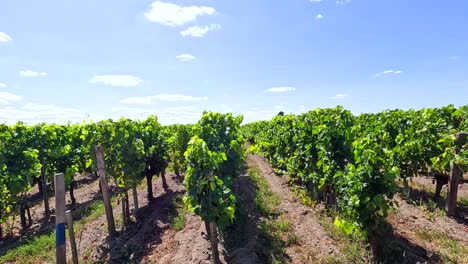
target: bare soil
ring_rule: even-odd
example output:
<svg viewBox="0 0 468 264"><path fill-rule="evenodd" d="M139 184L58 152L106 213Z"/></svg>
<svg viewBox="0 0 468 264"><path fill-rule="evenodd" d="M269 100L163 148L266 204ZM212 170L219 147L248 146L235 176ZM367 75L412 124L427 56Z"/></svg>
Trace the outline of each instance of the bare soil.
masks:
<svg viewBox="0 0 468 264"><path fill-rule="evenodd" d="M282 199L280 206L281 212L286 215L287 219L291 220L293 224L294 232L300 239L300 245L296 247L287 248L287 253L290 257L291 263L307 263L306 260L310 254L309 250L314 249L317 258L322 259L332 256L339 256L339 251L338 246L334 240L330 238L312 209L304 205L299 201L294 198L294 193L289 189L288 180L286 176L279 176L274 173L270 165L261 157L257 155L248 155L247 163L259 168L263 176L267 180L272 191L280 196Z"/></svg>
<svg viewBox="0 0 468 264"><path fill-rule="evenodd" d="M32 226L25 230L21 230L20 218L18 216L14 219L7 222L6 226L12 226L12 234L4 234L6 237L0 241L0 254L2 254L9 249L14 248L26 238L37 236L50 231L53 227L55 223L54 216L55 200L54 193L49 190L48 192L49 198L49 206L51 213L51 217L46 219L42 195L39 194L39 190L37 185L35 185L28 195L29 195L31 208L30 209L32 221ZM91 203L100 197L99 190L99 182L90 175L92 174L82 174L84 175L79 175L75 178L76 184L75 194L76 204L73 209L71 206L71 201L68 191L66 194L66 204L67 209L72 209L75 215L80 215L88 208Z"/></svg>
<svg viewBox="0 0 468 264"><path fill-rule="evenodd" d="M107 238L106 226L104 217L97 219L93 222L89 223L81 238L81 249L88 254L85 260L92 262L121 263L210 263L210 244L204 235L206 231L200 218L188 213L185 228L177 233L170 229L170 215L176 215L176 209L173 201L175 197L184 193L183 187L177 176L173 172L166 175L168 187L165 191L162 187L162 181L159 177L153 181L153 192L156 199L149 204L146 198L146 185L139 189L138 194L140 208L137 213L135 221L122 229L116 238ZM120 217L122 211L120 205L114 209L114 218ZM133 208L133 200L130 198L130 208ZM221 243L220 243L220 252L225 251Z"/></svg>
<svg viewBox="0 0 468 264"><path fill-rule="evenodd" d="M83 231L76 234L80 261L86 263L185 263L206 264L210 263L211 251L204 224L200 218L188 212L183 211L186 217L186 224L182 230L176 231L170 228L171 216L176 216L178 212L174 202L175 197L185 194L180 178L173 173L167 173L166 178L168 187L163 190L161 176L153 179L153 189L155 200L148 204L146 197L146 185L142 184L138 189L138 198L140 209L136 212L132 222L124 228L121 218L122 210L120 204L114 204L114 217L117 223L118 233L116 237L108 237L105 214L84 224ZM420 200L419 204L403 199L398 195L394 198L399 204L397 211L389 216L388 221L392 234L385 242L398 243L410 257L406 263L443 263L441 256L437 255L437 245L421 240L416 233L422 230L435 230L468 247L468 229L464 213L464 207L460 206L459 215L454 219L435 213L429 213L424 208L424 202L429 203L431 196L426 190L433 188L432 180L420 177L415 179L411 198L415 201ZM289 263L311 263L309 254L314 254L314 259L340 258L343 253L338 241L333 240L321 224L323 216L320 208L311 208L304 205L297 199L289 186L287 177L276 175L269 164L261 156L248 154L246 166L258 168L272 191L281 197L279 209L284 216L293 223L292 231L298 237L299 245L290 246L286 250ZM265 263L262 255L265 249L259 236L258 226L261 218L253 202L255 189L245 169L239 177L236 190L242 209L238 214L245 214L237 219L244 219L222 234L219 248L222 263ZM13 236L0 242L0 254L20 244L25 237L32 237L53 229L53 221L44 218L44 209L36 189L30 194L35 197L34 205L31 209L34 225L21 235L17 218L15 222ZM80 184L75 191L77 206L73 209L78 216L84 213L92 202L101 199L98 182L89 175L83 175L78 178ZM468 183L460 186L459 197L468 197ZM55 200L52 196L49 201L51 209L55 208ZM133 208L132 192L129 192L130 208ZM68 192L66 201L70 203Z"/></svg>

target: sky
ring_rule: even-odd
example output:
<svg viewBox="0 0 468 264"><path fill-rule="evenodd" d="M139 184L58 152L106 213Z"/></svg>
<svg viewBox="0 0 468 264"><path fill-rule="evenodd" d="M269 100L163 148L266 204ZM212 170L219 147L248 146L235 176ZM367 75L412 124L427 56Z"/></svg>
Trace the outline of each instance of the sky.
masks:
<svg viewBox="0 0 468 264"><path fill-rule="evenodd" d="M197 122L203 110L243 114L245 122L269 119L280 111L298 113L317 108L343 106L356 114L398 108L404 109L468 104L468 1L460 0L435 1L405 0L170 0L159 1L139 0L88 0L72 1L50 0L0 1L0 123L15 123L18 119L31 124L44 121L61 123L124 117L143 118L154 113L163 124Z"/></svg>

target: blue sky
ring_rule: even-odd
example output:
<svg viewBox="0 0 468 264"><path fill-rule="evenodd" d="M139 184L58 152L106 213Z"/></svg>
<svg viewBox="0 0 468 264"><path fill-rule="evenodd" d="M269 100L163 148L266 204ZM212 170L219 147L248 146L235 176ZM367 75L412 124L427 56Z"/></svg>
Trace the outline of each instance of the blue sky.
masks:
<svg viewBox="0 0 468 264"><path fill-rule="evenodd" d="M0 122L12 123L19 119L29 123L79 121L89 117L95 120L121 117L142 118L155 113L163 124L193 122L200 118L203 109L244 114L246 122L270 118L279 111L299 113L318 107L332 107L340 104L356 113L378 111L391 108L418 108L451 104L460 105L468 103L468 2L461 0L435 1L409 0L324 0L320 1L302 0L170 0L164 1L130 0L84 0L78 1L27 0L23 1L1 1L0 6Z"/></svg>

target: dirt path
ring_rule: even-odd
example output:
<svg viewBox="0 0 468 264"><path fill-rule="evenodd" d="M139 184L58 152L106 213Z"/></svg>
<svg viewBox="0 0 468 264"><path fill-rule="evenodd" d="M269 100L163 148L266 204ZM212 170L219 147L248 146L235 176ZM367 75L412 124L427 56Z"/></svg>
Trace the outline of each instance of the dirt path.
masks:
<svg viewBox="0 0 468 264"><path fill-rule="evenodd" d="M468 246L468 227L462 223L460 223L453 219L443 216L437 216L437 215L429 217L427 212L425 212L417 206L412 205L405 201L400 196L396 196L395 199L399 204L398 213L389 217L393 227L399 233L406 237L415 238L415 231L428 230L436 230L444 233L451 238L460 242L463 244Z"/></svg>
<svg viewBox="0 0 468 264"><path fill-rule="evenodd" d="M141 185L138 190L138 197L140 208L135 221L119 232L118 237L110 239L107 236L106 222L104 215L86 224L83 232L79 235L80 251L84 261L91 263L99 262L112 263L204 263L211 263L210 258L211 251L209 242L204 234L206 233L204 225L199 217L187 212L185 226L179 233L170 228L170 216L177 214L173 199L184 194L184 190L182 184L176 175L169 172L166 176L168 187L165 191L162 187L161 177L153 179L153 192L156 199L149 204L146 198L146 185ZM113 211L117 223L121 217L121 206L114 206ZM221 253L226 252L221 242L219 249ZM133 208L133 199L130 199L130 208ZM226 263L223 256L221 262Z"/></svg>
<svg viewBox="0 0 468 264"><path fill-rule="evenodd" d="M168 228L169 223L159 223L157 228L165 230L161 234L159 243L152 248L148 255L143 258L141 263L154 263L167 264L172 263L176 264L181 263L206 264L211 263L211 248L210 243L206 236L206 230L204 224L199 217L189 212L185 212L186 222L184 228L177 232ZM184 194L183 187L179 181L173 181L177 178L168 179L169 190L175 191L179 194ZM218 248L222 263L226 263L224 256L227 253L221 240ZM162 204L163 211L168 208L168 204Z"/></svg>
<svg viewBox="0 0 468 264"><path fill-rule="evenodd" d="M272 191L277 194L282 198L280 209L284 215L294 223L294 232L300 239L300 247L287 248L287 253L291 259L291 263L304 263L304 257L311 253L307 251L313 249L318 258L325 259L331 256L335 256L339 254L339 250L334 240L330 238L318 219L314 215L313 210L295 199L293 193L288 186L288 179L285 177L277 176L273 171L270 165L265 161L262 156L248 154L247 161L250 166L255 166L259 168L263 177L267 180Z"/></svg>
<svg viewBox="0 0 468 264"><path fill-rule="evenodd" d="M26 230L21 230L19 216L15 218L13 226L13 235L7 239L0 241L0 253L5 252L9 249L13 248L18 245L24 237L34 237L53 228L55 222L45 218L44 204L39 197L37 184L30 193L30 195L37 198L30 209L32 221L32 225ZM75 192L76 204L73 210L83 212L94 200L98 199L99 194L99 182L89 174L84 175L80 175L75 178L77 185ZM55 202L55 197L51 197L54 193L49 193L49 206L52 215L54 214ZM66 204L68 209L70 208L71 200L68 190L66 193Z"/></svg>

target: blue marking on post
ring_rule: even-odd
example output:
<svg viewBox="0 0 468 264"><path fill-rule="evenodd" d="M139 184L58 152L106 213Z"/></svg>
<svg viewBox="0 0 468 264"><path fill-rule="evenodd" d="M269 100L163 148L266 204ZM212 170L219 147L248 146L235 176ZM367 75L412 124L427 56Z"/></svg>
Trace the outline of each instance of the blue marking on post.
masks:
<svg viewBox="0 0 468 264"><path fill-rule="evenodd" d="M65 223L60 223L56 225L56 247L60 247L59 246L65 245L66 240L65 229Z"/></svg>

